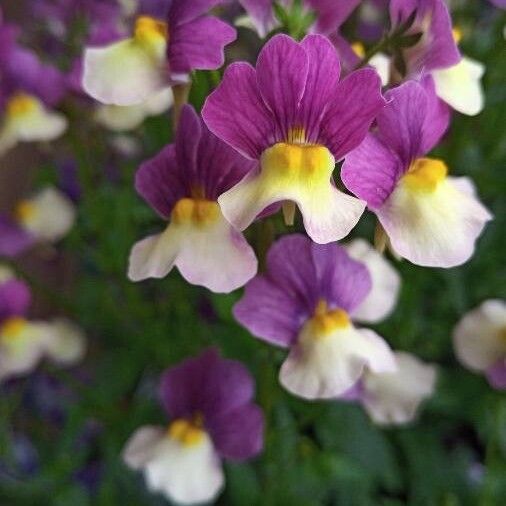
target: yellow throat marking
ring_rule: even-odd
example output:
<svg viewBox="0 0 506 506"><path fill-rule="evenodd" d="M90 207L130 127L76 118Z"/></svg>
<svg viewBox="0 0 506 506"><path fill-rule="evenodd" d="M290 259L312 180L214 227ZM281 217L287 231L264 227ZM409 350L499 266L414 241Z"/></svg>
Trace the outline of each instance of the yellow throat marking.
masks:
<svg viewBox="0 0 506 506"><path fill-rule="evenodd" d="M161 42L167 42L169 37L168 25L164 22L148 16L140 16L135 20L134 37L136 41L150 45L153 44L157 44Z"/></svg>
<svg viewBox="0 0 506 506"><path fill-rule="evenodd" d="M419 158L413 162L407 173L402 178L402 182L409 190L421 192L434 192L442 181L444 181L447 175L448 171L447 167L443 161L437 159L425 158Z"/></svg>
<svg viewBox="0 0 506 506"><path fill-rule="evenodd" d="M214 223L219 217L221 212L217 202L205 199L197 198L181 198L175 205L172 211L171 216L173 223L181 225L182 224L191 224L199 226L204 226Z"/></svg>
<svg viewBox="0 0 506 506"><path fill-rule="evenodd" d="M205 431L203 428L203 421L201 415L196 415L193 420L181 419L176 420L171 423L168 429L168 436L182 444L184 446L191 446L201 443L205 435Z"/></svg>
<svg viewBox="0 0 506 506"><path fill-rule="evenodd" d="M6 112L9 117L18 117L26 115L31 113L38 108L38 100L32 96L28 94L24 93L18 93L13 96L8 102L6 106Z"/></svg>
<svg viewBox="0 0 506 506"><path fill-rule="evenodd" d="M21 317L15 316L7 319L0 327L0 334L2 341L10 342L14 340L19 337L26 325L26 320Z"/></svg>
<svg viewBox="0 0 506 506"><path fill-rule="evenodd" d="M21 223L26 223L36 214L36 210L35 206L31 201L27 200L21 200L16 206L14 210L14 215L16 220Z"/></svg>
<svg viewBox="0 0 506 506"><path fill-rule="evenodd" d="M340 308L329 310L327 302L322 299L317 303L314 314L311 322L318 336L319 335L327 335L339 329L344 329L350 325L350 320L347 312Z"/></svg>

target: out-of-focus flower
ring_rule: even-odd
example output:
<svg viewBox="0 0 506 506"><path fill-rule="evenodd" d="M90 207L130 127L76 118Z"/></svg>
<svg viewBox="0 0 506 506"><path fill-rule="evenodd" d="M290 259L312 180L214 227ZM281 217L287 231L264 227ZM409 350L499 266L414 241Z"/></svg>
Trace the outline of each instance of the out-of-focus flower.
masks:
<svg viewBox="0 0 506 506"><path fill-rule="evenodd" d="M264 46L258 58L256 70L246 63L235 63L229 66L220 85L207 99L203 111L203 116L210 130L245 156L260 162L242 181L220 197L219 202L225 217L238 229L243 230L263 211L273 204L285 202L297 205L302 214L306 231L315 242L326 243L344 238L355 225L364 211L365 203L341 192L333 185L332 176L336 160L340 160L363 140L374 118L385 104L380 92L380 80L374 69L364 69L354 72L339 83L340 64L335 50L326 37L319 35L309 35L299 44L286 35L277 35ZM288 216L294 207L285 207Z"/></svg>
<svg viewBox="0 0 506 506"><path fill-rule="evenodd" d="M150 277L160 278L166 276L176 265L182 274L190 283L202 285L216 292L228 292L245 284L256 273L257 265L255 254L242 235L233 228L224 218L217 202L218 196L239 182L251 168L251 163L213 135L206 127L191 106L184 106L175 142L164 149L154 158L141 166L136 177L136 190L165 219L170 219L170 223L163 233L151 236L137 243L131 251L128 274L130 279L137 281Z"/></svg>
<svg viewBox="0 0 506 506"><path fill-rule="evenodd" d="M360 146L347 155L341 171L341 177L346 187L359 197L367 201L369 207L377 216L389 239L394 252L418 265L438 267L452 267L466 262L473 254L476 240L491 217L488 211L475 196L474 186L468 178L447 177L447 168L443 161L423 157L439 140L448 126L448 110L435 95L432 82L426 79L423 84L411 81L389 91L386 95L389 104L377 117L378 133L369 134Z"/></svg>
<svg viewBox="0 0 506 506"><path fill-rule="evenodd" d="M208 10L218 4L221 0L175 0L160 2L141 2L139 11L140 15L136 19L132 38L125 39L105 47L90 47L85 50L84 61L83 86L87 93L102 103L123 106L141 104L173 82L186 82L190 72L195 69L211 70L221 67L224 61L224 46L235 40L235 30L227 24L216 18L206 14Z"/></svg>
<svg viewBox="0 0 506 506"><path fill-rule="evenodd" d="M478 307L467 313L456 326L453 332L453 341L455 353L462 364L472 370L485 374L491 386L497 389L506 389L506 303L502 300L487 300Z"/></svg>
<svg viewBox="0 0 506 506"><path fill-rule="evenodd" d="M244 296L235 306L233 312L236 319L258 338L291 350L280 371L280 381L286 389L295 394L308 399L333 398L342 394L357 382L367 368L377 373L394 372L396 367L393 354L386 342L372 330L355 327L351 320L371 291L372 281L365 265L352 259L343 248L336 244L318 245L300 234L282 237L270 249L267 256L267 272L255 278L247 284Z"/></svg>
<svg viewBox="0 0 506 506"><path fill-rule="evenodd" d="M256 456L263 448L263 416L260 408L253 403L254 385L252 377L241 363L221 358L213 348L194 358L189 359L166 371L162 378L160 389L162 403L171 420L169 427L146 426L137 430L128 441L123 453L123 458L129 467L143 471L149 488L154 491L160 491L170 499L181 504L191 504L211 501L218 495L224 483L221 459L240 461Z"/></svg>
<svg viewBox="0 0 506 506"><path fill-rule="evenodd" d="M37 242L46 242L53 243L64 237L72 227L75 221L75 208L72 202L56 188L46 187L32 197L19 201L10 217L0 216L0 255L13 256L19 254Z"/></svg>
<svg viewBox="0 0 506 506"><path fill-rule="evenodd" d="M302 0L303 7L307 14L312 13L317 17L311 29L312 32L324 34L328 34L334 31L343 24L360 2L360 0L340 0L336 2L335 0ZM239 0L239 2L247 12L255 28L260 36L264 37L271 31L279 25L273 9L274 0ZM277 0L278 4L283 7L290 7L292 0Z"/></svg>
<svg viewBox="0 0 506 506"><path fill-rule="evenodd" d="M374 422L381 425L401 425L413 421L422 402L430 397L434 392L437 374L435 365L426 364L410 353L402 352L395 352L395 360L397 367L394 372L378 373L366 370L360 382L342 397L360 402Z"/></svg>
<svg viewBox="0 0 506 506"><path fill-rule="evenodd" d="M0 79L1 83L0 94L0 155L15 146L18 142L47 141L53 140L60 136L66 130L67 122L64 116L52 110L63 94L65 89L63 76L53 67L42 63L35 54L16 43L19 33L18 29L11 25L4 23L0 11Z"/></svg>
<svg viewBox="0 0 506 506"><path fill-rule="evenodd" d="M32 371L42 359L46 357L63 366L72 365L81 359L85 350L85 342L83 333L73 324L64 320L56 320L52 322L33 321L27 320L25 316L31 301L31 296L28 286L23 282L16 279L10 279L0 284L0 381L10 378L25 375Z"/></svg>

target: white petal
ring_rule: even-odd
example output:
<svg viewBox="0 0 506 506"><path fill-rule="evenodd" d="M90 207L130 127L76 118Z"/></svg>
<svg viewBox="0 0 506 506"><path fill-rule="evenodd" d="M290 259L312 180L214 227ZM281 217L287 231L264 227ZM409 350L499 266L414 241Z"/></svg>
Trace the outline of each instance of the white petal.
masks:
<svg viewBox="0 0 506 506"><path fill-rule="evenodd" d="M147 47L133 39L127 39L102 48L86 48L84 56L83 86L86 92L94 98L105 104L112 104L122 106L140 104L144 102L151 96L166 87L166 81L165 54L166 44L162 43L153 48Z"/></svg>
<svg viewBox="0 0 506 506"><path fill-rule="evenodd" d="M125 463L131 468L135 470L142 469L153 457L156 448L165 438L168 430L157 426L145 426L138 429L128 440L122 453L122 457Z"/></svg>
<svg viewBox="0 0 506 506"><path fill-rule="evenodd" d="M148 98L144 104L146 111L148 115L153 116L159 115L168 110L172 106L174 101L172 89L168 86L152 96Z"/></svg>
<svg viewBox="0 0 506 506"><path fill-rule="evenodd" d="M144 472L149 488L154 491L159 491L163 493L170 499L179 504L191 504L211 501L219 494L224 484L224 476L219 458L215 451L209 436L206 434L201 442L197 444L186 446L166 436L153 450L153 455L144 466Z"/></svg>
<svg viewBox="0 0 506 506"><path fill-rule="evenodd" d="M435 387L436 375L436 366L424 363L411 354L402 352L395 352L397 371L390 373L374 373L366 370L363 379L364 394L361 401L370 416L377 424L401 424L406 423L414 419L417 410L421 402L432 395Z"/></svg>
<svg viewBox="0 0 506 506"><path fill-rule="evenodd" d="M393 371L396 367L393 354L385 341L371 330L357 329L352 326L335 331L331 334L325 335L316 335L309 321L302 329L297 343L291 350L280 371L280 381L287 390L294 394L307 399L315 399L334 398L340 396L354 385L361 377L366 366L375 371Z"/></svg>
<svg viewBox="0 0 506 506"><path fill-rule="evenodd" d="M387 86L389 82L390 78L390 58L386 55L382 53L378 53L372 57L369 61L369 65L376 69L380 77L382 86Z"/></svg>
<svg viewBox="0 0 506 506"><path fill-rule="evenodd" d="M483 64L464 56L459 63L449 68L436 70L432 72L435 83L436 91L437 95L450 105L454 109L466 115L475 115L481 112L484 106L484 96L481 81L485 68Z"/></svg>
<svg viewBox="0 0 506 506"><path fill-rule="evenodd" d="M8 266L3 264L0 264L0 284L5 283L5 282L15 278L15 274L13 270Z"/></svg>
<svg viewBox="0 0 506 506"><path fill-rule="evenodd" d="M386 318L392 311L397 302L400 286L400 276L388 261L373 247L366 241L362 239L356 239L344 246L351 257L365 264L371 276L372 282L372 288L366 298L352 314L353 320L358 321L372 323L376 323Z"/></svg>
<svg viewBox="0 0 506 506"><path fill-rule="evenodd" d="M86 343L85 336L82 330L73 323L64 319L58 319L49 324L51 332L49 333L45 345L45 353L53 360L61 364L68 365L73 364L81 360L85 353Z"/></svg>
<svg viewBox="0 0 506 506"><path fill-rule="evenodd" d="M41 240L53 242L58 240L65 236L73 226L76 216L75 208L73 204L63 193L52 187L47 187L32 198L26 201L33 207L33 210L26 219L23 220L22 225L25 229Z"/></svg>
<svg viewBox="0 0 506 506"><path fill-rule="evenodd" d="M388 199L376 213L391 242L393 249L401 256L418 265L432 267L453 267L465 263L473 254L476 240L481 233L485 225L492 217L488 210L474 197L460 190L459 179L449 177L440 183L434 192L418 192L407 189L403 184L399 184Z"/></svg>
<svg viewBox="0 0 506 506"><path fill-rule="evenodd" d="M242 286L256 274L257 262L253 249L249 246L243 236L234 230L221 214L213 223L197 226L186 224L178 225L171 223L164 233L144 240L134 246L130 257L129 278L135 282L150 277L160 278L166 276L173 266L177 266L184 278L191 283L204 286L215 292L229 292Z"/></svg>
<svg viewBox="0 0 506 506"><path fill-rule="evenodd" d="M501 300L492 300L486 301L476 308L467 313L457 324L453 332L453 342L456 355L463 364L473 370L484 371L506 356L506 303Z"/></svg>

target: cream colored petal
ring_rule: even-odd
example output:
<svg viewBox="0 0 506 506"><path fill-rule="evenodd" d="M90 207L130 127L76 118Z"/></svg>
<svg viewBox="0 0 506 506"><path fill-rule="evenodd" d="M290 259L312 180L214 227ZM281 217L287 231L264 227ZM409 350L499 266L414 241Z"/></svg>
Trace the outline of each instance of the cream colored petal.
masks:
<svg viewBox="0 0 506 506"><path fill-rule="evenodd" d="M82 360L86 349L86 339L83 331L78 326L66 319L57 319L49 324L50 328L45 345L45 352L48 357L54 361L63 365L71 365Z"/></svg>

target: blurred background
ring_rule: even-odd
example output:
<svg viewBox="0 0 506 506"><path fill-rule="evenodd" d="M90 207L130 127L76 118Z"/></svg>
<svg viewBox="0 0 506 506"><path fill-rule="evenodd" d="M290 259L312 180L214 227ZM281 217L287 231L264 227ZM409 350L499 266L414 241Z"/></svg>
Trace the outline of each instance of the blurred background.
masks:
<svg viewBox="0 0 506 506"><path fill-rule="evenodd" d="M453 175L471 175L484 202L496 217L480 239L475 256L464 266L452 269L427 269L402 262L396 264L403 281L400 300L394 315L374 328L396 348L416 353L420 358L438 364L439 378L435 394L423 407L417 421L403 428L382 429L375 426L359 406L334 402L306 402L290 395L278 386L277 371L285 353L254 339L232 319L231 308L241 294L213 295L203 288L189 285L174 271L164 280L132 284L126 277L127 258L132 244L151 230L158 230L161 222L133 191L133 176L140 162L152 156L173 138L168 114L147 119L139 128L126 134L110 133L93 120L91 100L69 94L60 107L70 121L66 135L51 144L23 144L0 158L0 212L6 212L25 194L50 182L71 196L78 207L76 224L58 246L36 246L14 260L4 259L32 288L34 298L30 318L66 316L85 331L88 350L82 363L64 370L45 362L30 376L3 383L0 388L0 506L162 505L168 501L147 491L141 476L128 469L118 457L125 442L137 426L167 422L155 394L160 371L211 344L218 345L224 355L243 361L257 379L257 399L267 416L265 452L249 464L226 464L227 487L216 504L245 505L385 505L469 505L498 506L506 504L506 397L490 387L484 378L465 369L456 361L451 344L451 330L463 314L487 298L506 298L505 248L506 82L505 13L484 0L451 1L454 22L462 32L461 51L485 65L486 109L475 118L454 114L451 128L435 153L446 161ZM19 24L24 44L67 71L72 58L81 52L79 33L86 17L71 20L65 40L58 40L58 27L36 13L35 1L0 1L6 20ZM254 59L261 43L250 30L240 28L238 41L226 50L228 59ZM189 100L198 108L220 78L219 72L196 72ZM372 240L375 225L370 215L351 234ZM247 232L252 240L259 232L254 225ZM281 222L275 222L275 232L285 231Z"/></svg>

